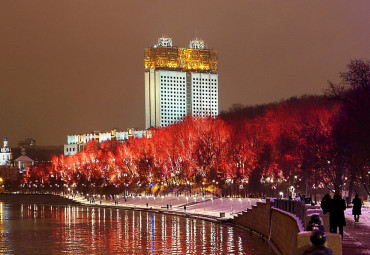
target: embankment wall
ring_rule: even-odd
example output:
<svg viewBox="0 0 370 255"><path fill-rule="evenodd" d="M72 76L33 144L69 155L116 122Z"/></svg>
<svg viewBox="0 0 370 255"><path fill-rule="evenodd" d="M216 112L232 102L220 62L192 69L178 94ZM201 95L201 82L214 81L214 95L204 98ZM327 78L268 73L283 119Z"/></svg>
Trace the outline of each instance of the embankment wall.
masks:
<svg viewBox="0 0 370 255"><path fill-rule="evenodd" d="M234 223L247 228L260 234L270 241L279 251L283 255L296 255L303 254L303 251L311 245L310 240L311 231L304 231L303 225L295 215L272 207L270 200L266 200L266 203L259 203L250 210L246 211L234 218ZM342 255L342 251L341 236L338 234L326 233L327 237L326 246L333 250L335 255Z"/></svg>

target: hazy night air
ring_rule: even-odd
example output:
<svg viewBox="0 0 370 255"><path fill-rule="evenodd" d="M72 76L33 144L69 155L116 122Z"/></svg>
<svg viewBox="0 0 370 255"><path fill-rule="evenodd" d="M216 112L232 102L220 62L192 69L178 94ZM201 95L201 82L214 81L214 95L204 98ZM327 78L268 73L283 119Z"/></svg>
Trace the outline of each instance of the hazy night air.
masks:
<svg viewBox="0 0 370 255"><path fill-rule="evenodd" d="M125 129L129 127L144 128L144 48L153 45L162 34L173 38L173 44L179 46L188 45L189 41L196 37L203 39L209 48L217 50L219 57L219 110L226 110L234 103L253 105L267 103L305 94L321 94L327 86L327 80L335 80L351 59L370 59L369 1L248 1L217 1L213 0L195 1L57 1L17 1L5 0L0 2L0 137L7 137L11 146L15 146L18 141L30 137L35 139L39 145L61 145L65 143L66 135L99 130L105 131L114 128Z"/></svg>

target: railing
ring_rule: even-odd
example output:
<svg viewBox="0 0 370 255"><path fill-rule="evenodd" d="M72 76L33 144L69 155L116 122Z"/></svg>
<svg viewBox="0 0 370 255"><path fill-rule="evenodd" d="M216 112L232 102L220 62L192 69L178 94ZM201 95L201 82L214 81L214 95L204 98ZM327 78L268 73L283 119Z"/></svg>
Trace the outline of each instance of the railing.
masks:
<svg viewBox="0 0 370 255"><path fill-rule="evenodd" d="M274 202L274 207L294 214L302 221L300 222L304 222L305 212L305 204L303 201L299 201L284 199L275 199Z"/></svg>

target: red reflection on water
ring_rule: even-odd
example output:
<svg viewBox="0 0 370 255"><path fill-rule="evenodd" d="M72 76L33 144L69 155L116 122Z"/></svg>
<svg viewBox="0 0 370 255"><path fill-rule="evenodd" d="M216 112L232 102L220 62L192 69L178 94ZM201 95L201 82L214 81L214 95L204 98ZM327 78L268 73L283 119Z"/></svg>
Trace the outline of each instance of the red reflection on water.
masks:
<svg viewBox="0 0 370 255"><path fill-rule="evenodd" d="M12 205L9 210L14 220L13 228L19 229L18 236L10 234L7 238L6 247L3 247L2 252L24 252L23 248L17 246L17 242L37 253L45 253L94 254L117 254L122 253L151 254L253 254L274 254L263 241L240 230L232 227L195 219L147 212L122 210L117 209L68 206L19 205Z"/></svg>

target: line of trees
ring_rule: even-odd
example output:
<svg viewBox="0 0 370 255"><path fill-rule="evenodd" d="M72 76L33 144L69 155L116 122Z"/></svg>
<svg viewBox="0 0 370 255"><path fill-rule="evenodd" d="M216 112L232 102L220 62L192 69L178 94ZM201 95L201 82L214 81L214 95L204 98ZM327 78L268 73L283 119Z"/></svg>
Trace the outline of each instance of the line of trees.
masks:
<svg viewBox="0 0 370 255"><path fill-rule="evenodd" d="M153 129L151 138L131 139L122 143L111 141L100 144L90 141L84 151L73 156L53 156L51 165L29 168L23 176L22 185L26 189L70 190L93 194L113 194L125 192L149 193L209 191L222 195L246 195L253 193L276 196L283 190L285 195L290 192L309 193L313 195L319 189L343 189L346 184L350 192L361 185L370 195L370 134L370 99L370 66L369 61L356 60L349 63L347 72L341 74L341 82L337 84L330 82L325 96L304 96L269 105L250 107L235 105L227 112L223 113L217 118L206 118L186 117L182 122L160 129Z"/></svg>

